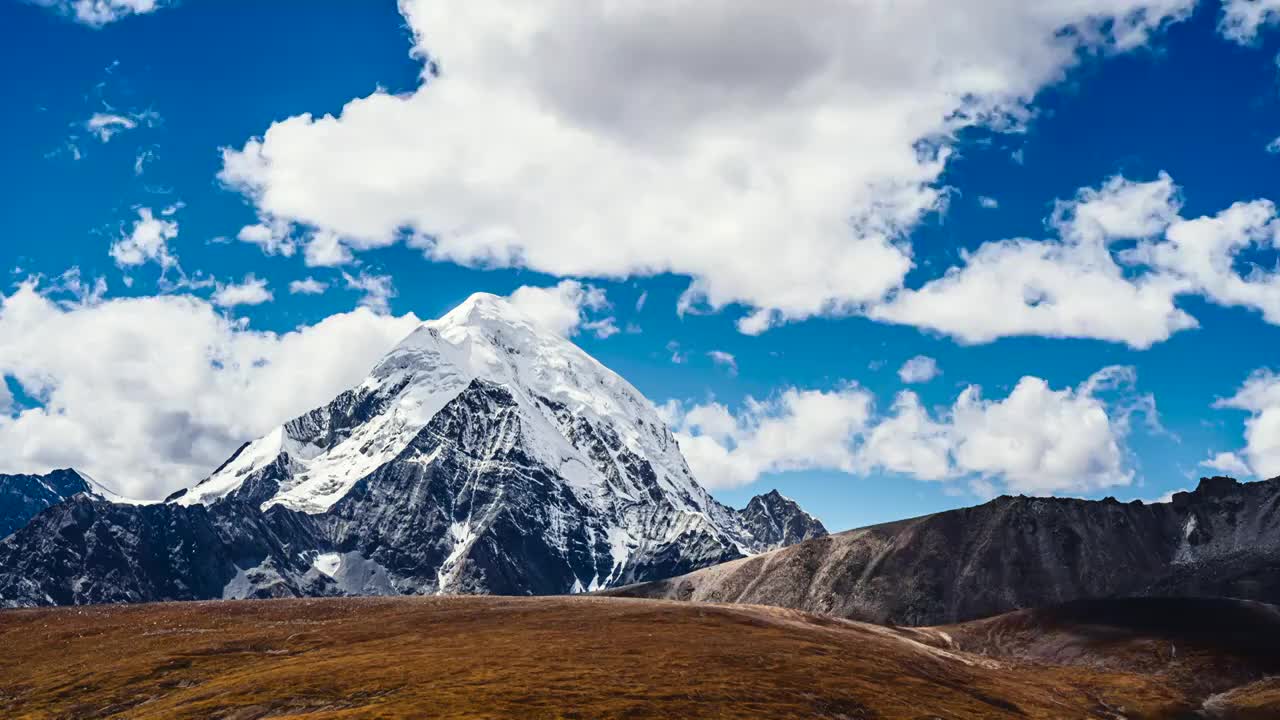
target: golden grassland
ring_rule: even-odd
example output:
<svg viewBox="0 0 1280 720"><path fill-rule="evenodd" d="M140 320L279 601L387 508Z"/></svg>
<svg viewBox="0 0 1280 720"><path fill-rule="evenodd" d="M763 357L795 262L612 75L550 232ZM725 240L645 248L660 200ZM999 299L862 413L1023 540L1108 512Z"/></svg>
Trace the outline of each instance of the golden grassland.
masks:
<svg viewBox="0 0 1280 720"><path fill-rule="evenodd" d="M587 597L529 598L454 597L450 598L361 598L190 603L0 611L0 718L216 718L238 720L278 717L333 720L355 718L988 718L1184 718L1204 700L1161 674L1010 659L959 651L943 630L893 629L771 608ZM1237 717L1280 717L1271 705L1280 687L1261 683L1247 699L1263 709Z"/></svg>

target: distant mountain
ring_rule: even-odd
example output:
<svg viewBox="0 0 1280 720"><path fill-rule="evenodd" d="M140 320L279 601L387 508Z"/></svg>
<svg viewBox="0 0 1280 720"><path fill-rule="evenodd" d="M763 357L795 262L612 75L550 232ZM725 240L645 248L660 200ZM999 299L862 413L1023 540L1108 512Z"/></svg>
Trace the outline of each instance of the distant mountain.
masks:
<svg viewBox="0 0 1280 720"><path fill-rule="evenodd" d="M0 545L0 604L28 604L329 594L550 594L588 591L675 575L826 533L819 522L775 492L738 511L720 504L694 480L669 429L640 392L566 339L540 329L505 299L479 293L441 319L427 322L386 356L359 386L243 447L207 479L158 507L121 506L82 497L48 511Z"/></svg>
<svg viewBox="0 0 1280 720"><path fill-rule="evenodd" d="M676 577L606 592L623 596L772 605L865 620L911 625L933 625L989 616L1016 609L1040 607L1081 599L1132 596L1217 596L1280 602L1280 479L1244 484L1226 477L1204 478L1194 492L1175 493L1171 503L1151 504L1052 498L1002 497L982 505L840 533Z"/></svg>
<svg viewBox="0 0 1280 720"><path fill-rule="evenodd" d="M53 470L45 475L0 475L0 538L6 537L23 526L40 511L64 501L79 493L97 494L95 489L84 476L71 469Z"/></svg>
<svg viewBox="0 0 1280 720"><path fill-rule="evenodd" d="M768 493L754 497L740 513L742 523L753 536L766 545L774 547L783 547L827 535L826 529L818 519L803 510L794 500L784 497L775 489Z"/></svg>

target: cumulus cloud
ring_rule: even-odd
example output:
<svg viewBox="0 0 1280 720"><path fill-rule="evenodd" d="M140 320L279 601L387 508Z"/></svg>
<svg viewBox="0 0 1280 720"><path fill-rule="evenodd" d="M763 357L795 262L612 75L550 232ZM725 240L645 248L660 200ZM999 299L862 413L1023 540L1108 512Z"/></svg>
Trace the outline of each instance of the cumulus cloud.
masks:
<svg viewBox="0 0 1280 720"><path fill-rule="evenodd" d="M1002 337L1029 335L1102 339L1144 349L1198 323L1176 303L1181 295L1199 295L1219 305L1244 307L1260 311L1267 322L1280 325L1280 274L1254 267L1243 275L1236 267L1248 249L1273 248L1279 227L1274 204L1265 200L1237 203L1215 215L1191 219L1182 218L1179 192L1171 177L1162 173L1156 180L1142 183L1115 176L1096 189L1082 189L1074 200L1059 203L1050 222L1058 237L1048 241L1017 239L986 243L964 257L963 265L917 289L906 289L869 313L877 319L932 329L969 343L988 342ZM1131 247L1115 249L1121 241L1133 243Z"/></svg>
<svg viewBox="0 0 1280 720"><path fill-rule="evenodd" d="M1134 375L1130 368L1105 368L1074 388L1052 389L1044 379L1024 376L1004 399L986 399L978 386L966 387L952 405L935 416L922 406L915 392L900 392L886 415L875 416L871 394L855 385L828 392L787 389L776 400L761 402L749 398L743 411L736 415L718 403L696 405L668 404L665 411L697 479L713 489L753 483L761 473L803 469L824 469L862 475L882 471L928 480L969 480L972 487L1032 494L1081 493L1130 484L1134 473L1126 467L1125 439L1130 425L1114 417L1105 395L1114 391L1131 391Z"/></svg>
<svg viewBox="0 0 1280 720"><path fill-rule="evenodd" d="M299 115L271 125L262 136L225 150L220 178L252 199L263 216L315 229L305 253L311 265L350 263L351 253L408 239L431 259L480 266L518 266L563 276L620 276L673 272L693 277L686 301L716 308L737 301L753 308L741 328L754 333L780 322L825 313L854 312L900 286L913 261L906 236L922 217L941 208L939 182L957 132L967 126L1017 127L1032 97L1086 57L1145 46L1157 29L1187 16L1195 0L971 0L901 3L882 13L873 4L822 0L787 3L734 1L586 4L564 0L535 3L401 1L425 66L422 86L402 96L380 92L348 102L339 116Z"/></svg>
<svg viewBox="0 0 1280 720"><path fill-rule="evenodd" d="M989 196L979 196L978 201L981 208L988 209L996 209L999 207L999 203L997 199Z"/></svg>
<svg viewBox="0 0 1280 720"><path fill-rule="evenodd" d="M229 308L244 305L252 306L266 303L273 299L273 293L267 288L267 281L250 274L245 276L241 283L219 284L211 299L212 303L220 307Z"/></svg>
<svg viewBox="0 0 1280 720"><path fill-rule="evenodd" d="M898 375L902 382L909 384L922 383L928 382L938 376L940 372L937 362L933 357L918 355L907 360L899 370Z"/></svg>
<svg viewBox="0 0 1280 720"><path fill-rule="evenodd" d="M353 254L335 233L324 231L317 231L312 233L306 244L304 254L305 264L309 267L336 267L351 264L355 259ZM273 219L272 224L280 221Z"/></svg>
<svg viewBox="0 0 1280 720"><path fill-rule="evenodd" d="M1249 44L1256 40L1261 29L1265 26L1280 23L1280 0L1224 0L1222 17L1219 26L1220 31L1227 37L1241 44Z"/></svg>
<svg viewBox="0 0 1280 720"><path fill-rule="evenodd" d="M864 474L877 469L925 480L942 480L956 475L951 458L953 438L950 426L932 418L914 392L904 391L896 396L890 415L877 422L867 435L859 455L859 468Z"/></svg>
<svg viewBox="0 0 1280 720"><path fill-rule="evenodd" d="M151 262L158 264L165 271L177 265L177 258L170 250L168 243L177 237L179 228L176 221L163 217L157 217L151 208L138 208L138 218L128 232L122 233L121 237L111 245L109 253L119 267L126 268L138 266Z"/></svg>
<svg viewBox="0 0 1280 720"><path fill-rule="evenodd" d="M317 280L311 277L300 280L291 281L289 288L291 294L316 295L322 294L328 289L329 285L322 281Z"/></svg>
<svg viewBox="0 0 1280 720"><path fill-rule="evenodd" d="M1275 205L1269 199L1249 202L1239 202L1213 216L1175 222L1166 231L1163 239L1145 241L1121 255L1129 264L1153 267L1157 277L1163 277L1183 291L1197 293L1220 305L1244 307L1260 311L1267 323L1280 324L1280 273L1255 266L1245 274L1238 273L1236 266L1244 252L1250 249L1268 250L1275 247L1280 225L1277 221Z"/></svg>
<svg viewBox="0 0 1280 720"><path fill-rule="evenodd" d="M1234 396L1217 401L1214 407L1238 409L1250 412L1250 417L1246 420L1244 437L1246 444L1243 454L1249 468L1255 476L1266 478L1280 476L1280 376L1268 369L1259 369L1252 374Z"/></svg>
<svg viewBox="0 0 1280 720"><path fill-rule="evenodd" d="M1038 494L1091 491L1131 483L1132 472L1125 468L1120 430L1108 415L1106 404L1094 394L1090 381L1074 389L1054 390L1041 378L1023 377L1007 398L997 401L984 399L979 389L971 386L961 393L950 413L955 442L952 455L959 472L990 478L1000 477L1011 491Z"/></svg>
<svg viewBox="0 0 1280 720"><path fill-rule="evenodd" d="M290 258L296 251L296 244L291 235L291 229L288 223L277 221L265 221L242 227L236 236L239 241L256 245L267 255L279 255Z"/></svg>
<svg viewBox="0 0 1280 720"><path fill-rule="evenodd" d="M606 338L618 332L615 321L612 317L588 319L588 314L603 312L611 307L604 290L575 280L564 280L553 287L521 286L508 297L511 304L531 320L543 328L565 337L570 337L583 330L594 333L597 337Z"/></svg>
<svg viewBox="0 0 1280 720"><path fill-rule="evenodd" d="M831 391L787 389L774 398L762 402L748 397L745 408L736 416L719 403L686 407L668 405L668 414L673 416L680 447L698 481L711 489L736 487L752 483L763 473L815 469L837 469L852 473L856 468L856 456L850 440L864 430L871 415L873 396L855 385Z"/></svg>
<svg viewBox="0 0 1280 720"><path fill-rule="evenodd" d="M186 295L115 299L76 305L54 302L28 281L0 300L0 377L9 377L37 404L0 418L0 452L11 471L43 472L55 467L75 466L133 497L156 499L200 479L230 455L240 443L263 434L281 422L325 402L360 381L377 360L418 325L418 318L381 316L360 308L284 334L247 330L203 300Z"/></svg>
<svg viewBox="0 0 1280 720"><path fill-rule="evenodd" d="M36 4L54 9L80 23L94 27L100 27L134 14L144 14L152 12L163 6L163 0L30 0Z"/></svg>
<svg viewBox="0 0 1280 720"><path fill-rule="evenodd" d="M1246 478L1254 475L1248 465L1240 456L1233 452L1220 452L1199 463L1201 466L1237 478Z"/></svg>
<svg viewBox="0 0 1280 720"><path fill-rule="evenodd" d="M392 278L388 275L375 275L363 272L355 276L343 272L343 276L347 289L359 291L363 293L358 304L380 314L387 314L390 309L389 301L397 295Z"/></svg>

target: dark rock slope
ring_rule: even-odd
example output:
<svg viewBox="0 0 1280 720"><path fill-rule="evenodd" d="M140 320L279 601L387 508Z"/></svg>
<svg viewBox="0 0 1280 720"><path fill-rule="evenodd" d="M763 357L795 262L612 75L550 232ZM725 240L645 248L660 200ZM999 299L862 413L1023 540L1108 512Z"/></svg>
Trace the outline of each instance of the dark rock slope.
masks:
<svg viewBox="0 0 1280 720"><path fill-rule="evenodd" d="M42 510L66 500L79 493L94 493L94 488L79 474L71 469L53 470L45 475L0 475L0 538L6 537L25 525L28 521Z"/></svg>
<svg viewBox="0 0 1280 720"><path fill-rule="evenodd" d="M773 605L872 621L916 625L957 622L1023 608L1045 606L1079 599L1121 596L1222 596L1280 602L1280 479L1247 484L1218 477L1203 479L1195 492L1176 494L1169 504L1004 496L983 505L840 533L678 577L609 591L622 596Z"/></svg>
<svg viewBox="0 0 1280 720"><path fill-rule="evenodd" d="M202 506L188 508L164 504L142 506L118 504L81 494L40 514L29 524L0 544L0 607L131 602L336 594L334 581L311 568L309 559L321 543L317 527L308 516L278 508L263 512L229 502L208 509Z"/></svg>
<svg viewBox="0 0 1280 720"><path fill-rule="evenodd" d="M783 547L827 535L826 529L818 519L806 512L793 500L782 495L775 489L768 493L754 497L739 514L744 525L756 539L771 547Z"/></svg>

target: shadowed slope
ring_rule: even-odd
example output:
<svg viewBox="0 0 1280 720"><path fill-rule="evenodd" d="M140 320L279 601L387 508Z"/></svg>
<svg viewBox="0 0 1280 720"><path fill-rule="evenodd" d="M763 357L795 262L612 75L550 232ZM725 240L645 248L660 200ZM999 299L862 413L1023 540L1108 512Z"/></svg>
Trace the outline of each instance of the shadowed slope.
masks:
<svg viewBox="0 0 1280 720"><path fill-rule="evenodd" d="M1273 605L1219 598L1122 598L1079 601L1051 608L1018 611L986 619L941 628L959 649L999 659L1132 672L1163 677L1175 686L1204 697L1252 683L1280 671L1280 608Z"/></svg>
<svg viewBox="0 0 1280 720"><path fill-rule="evenodd" d="M1080 599L1125 596L1227 596L1271 602L1280 601L1280 480L1241 484L1229 478L1205 478L1194 492L1176 494L1170 503L1148 504L1054 498L1002 497L982 505L840 533L665 580L609 590L603 594L632 597L773 605L855 619L911 625L933 625L986 617L1022 608L1051 606Z"/></svg>

